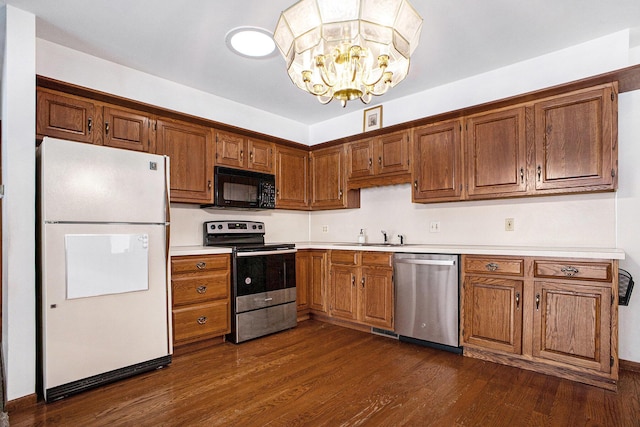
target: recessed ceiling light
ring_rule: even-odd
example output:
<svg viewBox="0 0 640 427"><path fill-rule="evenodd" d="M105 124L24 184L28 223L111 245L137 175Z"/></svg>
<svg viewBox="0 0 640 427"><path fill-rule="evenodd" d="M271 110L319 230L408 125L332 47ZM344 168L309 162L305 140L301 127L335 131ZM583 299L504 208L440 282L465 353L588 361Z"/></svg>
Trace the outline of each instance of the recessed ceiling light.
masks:
<svg viewBox="0 0 640 427"><path fill-rule="evenodd" d="M275 44L271 32L265 29L256 27L237 27L228 32L225 37L225 41L229 49L233 52L241 56L251 58L264 58L276 55Z"/></svg>

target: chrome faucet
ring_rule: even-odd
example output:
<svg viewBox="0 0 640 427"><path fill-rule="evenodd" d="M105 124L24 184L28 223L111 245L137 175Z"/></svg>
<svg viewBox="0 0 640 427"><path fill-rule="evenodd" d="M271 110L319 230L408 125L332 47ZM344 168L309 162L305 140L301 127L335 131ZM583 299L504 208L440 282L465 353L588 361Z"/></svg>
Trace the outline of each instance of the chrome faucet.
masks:
<svg viewBox="0 0 640 427"><path fill-rule="evenodd" d="M401 246L404 245L404 235L400 234L398 234L398 237L400 241L400 244Z"/></svg>
<svg viewBox="0 0 640 427"><path fill-rule="evenodd" d="M382 230L381 231L382 235L383 233L383 243L386 244L388 243L388 239L386 231Z"/></svg>

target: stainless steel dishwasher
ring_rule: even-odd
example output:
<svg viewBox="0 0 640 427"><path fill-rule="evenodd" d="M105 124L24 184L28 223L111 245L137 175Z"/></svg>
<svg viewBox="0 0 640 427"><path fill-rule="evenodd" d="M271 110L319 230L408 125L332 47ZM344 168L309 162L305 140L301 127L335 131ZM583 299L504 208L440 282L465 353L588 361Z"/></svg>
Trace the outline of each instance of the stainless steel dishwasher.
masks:
<svg viewBox="0 0 640 427"><path fill-rule="evenodd" d="M396 253L394 257L395 292L395 332L400 340L416 343L458 353L462 352L459 343L459 255Z"/></svg>

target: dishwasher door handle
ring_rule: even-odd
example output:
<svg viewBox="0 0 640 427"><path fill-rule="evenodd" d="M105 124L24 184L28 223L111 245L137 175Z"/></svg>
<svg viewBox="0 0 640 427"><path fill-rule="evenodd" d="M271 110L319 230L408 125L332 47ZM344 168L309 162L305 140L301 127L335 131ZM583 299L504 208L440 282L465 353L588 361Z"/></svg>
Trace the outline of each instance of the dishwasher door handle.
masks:
<svg viewBox="0 0 640 427"><path fill-rule="evenodd" d="M427 265L455 266L455 260L436 260L414 259L397 259L393 261L396 263L410 264Z"/></svg>

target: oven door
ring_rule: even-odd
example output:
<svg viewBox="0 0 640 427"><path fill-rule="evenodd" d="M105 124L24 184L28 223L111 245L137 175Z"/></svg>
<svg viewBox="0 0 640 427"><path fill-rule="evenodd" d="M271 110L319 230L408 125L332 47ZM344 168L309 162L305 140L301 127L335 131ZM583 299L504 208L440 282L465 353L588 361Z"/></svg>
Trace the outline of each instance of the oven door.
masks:
<svg viewBox="0 0 640 427"><path fill-rule="evenodd" d="M237 252L235 259L235 296L238 297L282 290L290 288L295 288L296 284L295 279L295 249L288 249L286 250L260 251L254 252Z"/></svg>

